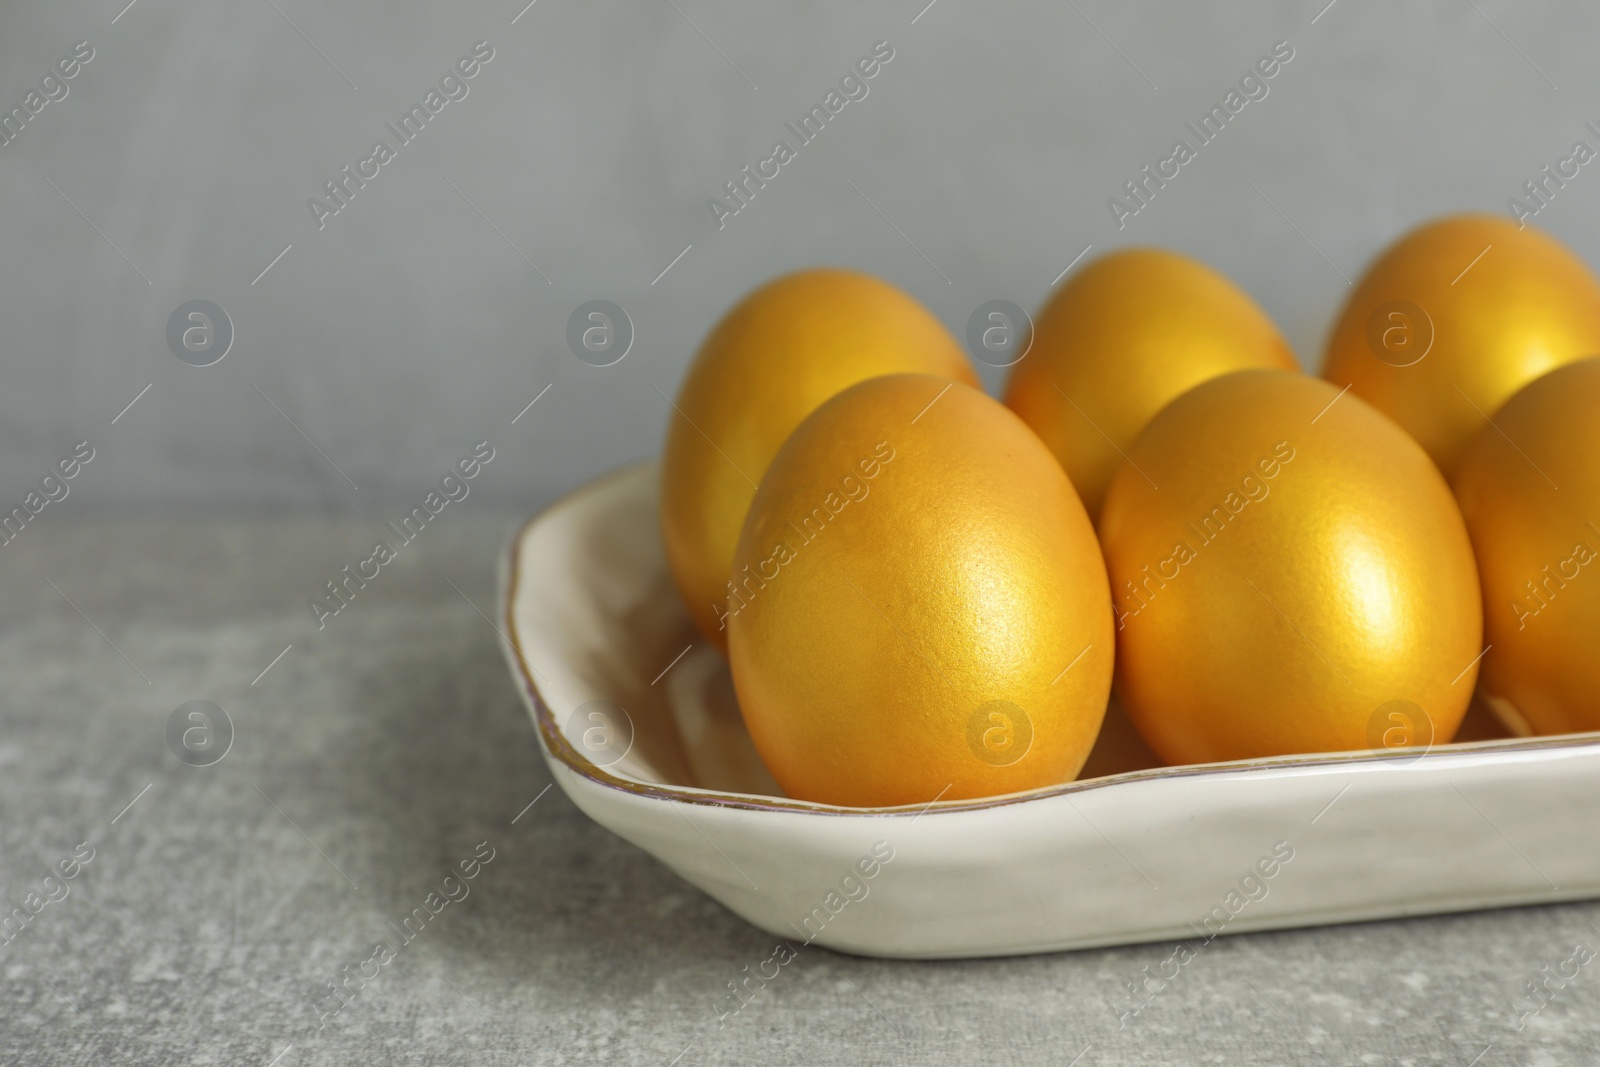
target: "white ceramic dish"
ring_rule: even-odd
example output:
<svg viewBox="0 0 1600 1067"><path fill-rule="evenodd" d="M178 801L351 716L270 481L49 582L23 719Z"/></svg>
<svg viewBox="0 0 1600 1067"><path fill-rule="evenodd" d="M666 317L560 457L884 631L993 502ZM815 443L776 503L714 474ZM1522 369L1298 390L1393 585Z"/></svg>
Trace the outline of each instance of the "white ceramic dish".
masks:
<svg viewBox="0 0 1600 1067"><path fill-rule="evenodd" d="M890 809L848 809L785 799L760 763L737 712L725 662L697 638L669 581L657 527L656 465L622 470L576 491L527 524L511 545L502 574L506 651L556 782L592 819L643 849L747 920L796 946L809 941L852 953L897 957L950 957L1016 954L1139 941L1186 940L1195 948L1216 934L1600 896L1600 734L1510 740L1477 709L1463 734L1486 739L1436 747L1425 754L1346 753L1199 766L1158 767L1114 706L1084 777L1068 785L1003 797Z"/></svg>

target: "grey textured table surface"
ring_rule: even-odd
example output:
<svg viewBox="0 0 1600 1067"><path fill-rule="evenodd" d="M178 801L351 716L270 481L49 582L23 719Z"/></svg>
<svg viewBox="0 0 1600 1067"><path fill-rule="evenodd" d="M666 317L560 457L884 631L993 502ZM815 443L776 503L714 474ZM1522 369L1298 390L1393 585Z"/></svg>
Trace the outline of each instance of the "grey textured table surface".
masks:
<svg viewBox="0 0 1600 1067"><path fill-rule="evenodd" d="M516 518L467 510L442 518L320 632L305 603L341 566L366 554L380 523L374 518L47 515L0 552L5 611L0 612L0 904L7 915L43 889L56 895L0 949L0 1063L29 1065L150 1064L775 1064L1593 1064L1600 1056L1600 992L1585 969L1517 1028L1528 982L1558 970L1577 944L1600 947L1600 905L1582 904L1223 938L1123 1027L1124 987L1169 954L1159 945L998 960L914 963L864 960L812 949L743 1011L719 1024L729 982L770 952L772 941L584 817L554 788L524 812L550 781L492 632L494 558ZM361 962L484 841L494 859L339 1012L318 1029L331 984ZM222 705L236 728L231 751L209 768L182 765L167 747L167 721L178 705L199 698ZM95 854L72 881L40 884L83 841Z"/></svg>

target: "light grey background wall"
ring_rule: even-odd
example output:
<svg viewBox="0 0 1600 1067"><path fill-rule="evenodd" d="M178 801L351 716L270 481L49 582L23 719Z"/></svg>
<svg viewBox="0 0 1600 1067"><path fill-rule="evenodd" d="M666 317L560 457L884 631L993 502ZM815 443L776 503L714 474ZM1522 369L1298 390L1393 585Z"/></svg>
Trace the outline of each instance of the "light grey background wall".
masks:
<svg viewBox="0 0 1600 1067"><path fill-rule="evenodd" d="M828 262L876 272L917 295L958 334L977 303L1001 297L1033 309L1083 249L1159 243L1201 257L1235 278L1274 315L1309 366L1352 277L1399 230L1447 209L1502 211L1524 182L1564 155L1600 112L1600 9L1574 0L1170 2L909 0L752 5L725 0L380 2L72 0L0 8L0 109L9 110L81 39L95 56L0 154L0 500L6 509L80 439L98 450L64 507L143 503L394 507L413 503L478 439L492 440L498 457L473 487L480 498L529 508L607 468L658 452L671 395L700 336L745 289L778 272ZM1119 232L1106 202L1282 39L1295 57L1200 156ZM753 164L880 39L895 57L750 205L719 230L706 202L746 164ZM448 105L320 231L306 201L358 159L478 41L495 50L462 99ZM567 316L588 299L611 299L629 312L637 337L625 360L604 369L580 362L566 346ZM167 347L167 318L192 298L220 304L237 334L227 358L208 368L185 365ZM1600 262L1600 176L1583 171L1537 219L1591 262Z"/></svg>

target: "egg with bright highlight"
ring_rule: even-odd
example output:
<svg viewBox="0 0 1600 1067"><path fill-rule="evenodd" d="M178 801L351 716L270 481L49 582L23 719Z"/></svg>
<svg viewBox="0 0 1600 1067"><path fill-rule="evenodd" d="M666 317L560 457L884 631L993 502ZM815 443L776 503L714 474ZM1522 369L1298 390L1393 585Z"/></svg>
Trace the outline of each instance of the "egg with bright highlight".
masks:
<svg viewBox="0 0 1600 1067"><path fill-rule="evenodd" d="M1050 452L1012 411L973 388L926 375L893 375L859 383L825 403L800 425L770 466L747 516L736 556L729 607L730 661L740 709L764 762L790 797L849 806L906 805L1010 793L1072 780L1097 737L1110 688L1113 642L1105 567L1081 501Z"/></svg>
<svg viewBox="0 0 1600 1067"><path fill-rule="evenodd" d="M1414 229L1382 253L1348 299L1329 340L1323 376L1337 387L1347 387L1396 421L1423 446L1449 478L1466 447L1506 401L1525 384L1562 364L1600 353L1600 282L1578 258L1550 236L1496 216L1465 215L1443 218Z"/></svg>
<svg viewBox="0 0 1600 1067"><path fill-rule="evenodd" d="M1454 735L1472 696L1482 629L1477 574L1463 521L1447 485L1425 452L1395 424L1359 398L1312 377L1254 369L1212 379L1178 398L1150 422L1113 478L1100 525L1117 617L1117 695L1152 749L1168 763L1205 763L1291 754L1444 743Z"/></svg>

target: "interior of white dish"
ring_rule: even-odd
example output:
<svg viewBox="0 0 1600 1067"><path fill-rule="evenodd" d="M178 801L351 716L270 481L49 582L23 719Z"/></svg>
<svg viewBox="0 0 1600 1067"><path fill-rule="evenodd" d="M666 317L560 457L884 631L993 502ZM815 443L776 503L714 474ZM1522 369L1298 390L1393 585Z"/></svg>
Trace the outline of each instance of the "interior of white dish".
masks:
<svg viewBox="0 0 1600 1067"><path fill-rule="evenodd" d="M512 564L515 580L540 596L510 596L515 649L530 675L549 719L541 724L548 746L559 735L580 763L592 763L607 774L642 784L777 798L784 795L759 758L740 715L726 659L700 636L687 617L668 573L659 531L657 464L649 462L624 469L588 485L554 505L520 535ZM1113 700L1099 739L1078 781L1163 767ZM1462 744L1511 736L1481 704L1475 703L1455 741ZM589 741L599 721L608 731L632 734L630 742L597 750Z"/></svg>

